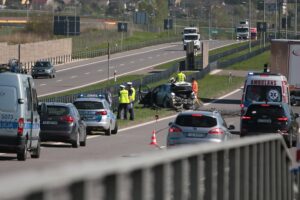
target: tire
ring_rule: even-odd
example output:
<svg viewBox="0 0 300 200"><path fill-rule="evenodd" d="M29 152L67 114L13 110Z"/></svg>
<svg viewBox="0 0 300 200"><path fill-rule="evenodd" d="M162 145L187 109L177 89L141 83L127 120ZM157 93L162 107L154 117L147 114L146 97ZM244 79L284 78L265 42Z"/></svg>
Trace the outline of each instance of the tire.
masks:
<svg viewBox="0 0 300 200"><path fill-rule="evenodd" d="M80 144L79 137L79 133L77 130L76 135L76 140L74 141L72 141L72 148L78 148Z"/></svg>
<svg viewBox="0 0 300 200"><path fill-rule="evenodd" d="M113 134L117 134L118 130L118 124L116 120L115 128L112 130L111 134L112 133Z"/></svg>
<svg viewBox="0 0 300 200"><path fill-rule="evenodd" d="M37 146L37 148L32 150L31 154L31 158L39 158L40 156L40 141L39 139Z"/></svg>
<svg viewBox="0 0 300 200"><path fill-rule="evenodd" d="M108 128L110 129L105 130L105 134L106 136L110 136L112 132L111 129L111 127Z"/></svg>
<svg viewBox="0 0 300 200"><path fill-rule="evenodd" d="M25 161L27 158L27 141L25 141L25 144L23 150L22 148L22 152L18 152L17 155L17 160L20 161Z"/></svg>

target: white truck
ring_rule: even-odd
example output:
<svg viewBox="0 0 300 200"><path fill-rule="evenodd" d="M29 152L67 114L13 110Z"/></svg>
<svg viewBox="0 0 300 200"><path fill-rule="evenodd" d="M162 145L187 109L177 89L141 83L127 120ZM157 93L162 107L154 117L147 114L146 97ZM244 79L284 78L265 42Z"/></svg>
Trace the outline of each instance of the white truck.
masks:
<svg viewBox="0 0 300 200"><path fill-rule="evenodd" d="M200 50L201 48L200 34L198 33L191 33L187 34L184 34L183 37L183 49L186 50L187 44L188 43L193 41L194 43L194 49Z"/></svg>
<svg viewBox="0 0 300 200"><path fill-rule="evenodd" d="M248 20L243 20L245 21L239 21L241 22L237 25L236 30L236 36L238 40L248 40L250 37L250 32L249 28L250 28Z"/></svg>
<svg viewBox="0 0 300 200"><path fill-rule="evenodd" d="M275 73L280 73L286 76L289 84L290 96L290 100L291 104L300 105L300 77L299 79L300 73L300 40L291 40L281 39L271 40L271 45L270 68L270 72Z"/></svg>

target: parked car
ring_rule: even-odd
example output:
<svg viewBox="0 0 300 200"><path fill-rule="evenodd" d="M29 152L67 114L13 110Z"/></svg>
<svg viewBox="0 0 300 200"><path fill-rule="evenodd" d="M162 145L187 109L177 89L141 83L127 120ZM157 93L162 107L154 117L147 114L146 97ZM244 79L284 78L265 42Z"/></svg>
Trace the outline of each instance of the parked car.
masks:
<svg viewBox="0 0 300 200"><path fill-rule="evenodd" d="M75 106L71 103L48 102L45 103L46 107L45 112L40 112L40 130L41 128L40 135L41 141L53 141L71 143L73 148L78 148L78 146L86 146L86 124L81 118L79 113Z"/></svg>
<svg viewBox="0 0 300 200"><path fill-rule="evenodd" d="M285 103L277 102L270 102L266 103L254 103L249 106L245 115L241 116L241 137L269 133L278 133L282 134L286 142L289 147L296 146L296 144L299 139L299 126L296 120L299 116L299 113L294 113L289 105Z"/></svg>
<svg viewBox="0 0 300 200"><path fill-rule="evenodd" d="M234 125L227 126L226 122L218 111L186 111L178 114L174 122L170 122L169 127L167 138L167 145L168 147L177 145L208 142L213 143L218 143L232 139L238 137L234 135L229 131L235 129Z"/></svg>
<svg viewBox="0 0 300 200"><path fill-rule="evenodd" d="M91 131L104 131L106 135L117 134L118 130L118 125L116 116L110 106L104 95L100 94L90 94L84 95L82 94L73 102L82 117L82 119L86 122L87 126L87 133L91 133Z"/></svg>
<svg viewBox="0 0 300 200"><path fill-rule="evenodd" d="M47 61L37 61L33 67L32 68L32 77L35 78L43 76L44 77L54 78L56 75L56 71L54 67L51 62Z"/></svg>
<svg viewBox="0 0 300 200"><path fill-rule="evenodd" d="M141 104L153 106L154 105L167 108L167 107L171 108L175 108L177 110L184 109L182 108L189 109L193 109L195 101L195 94L193 93L191 84L187 82L179 82L174 84L168 83L163 84L158 86L151 90L149 88L148 91L141 93L140 102Z"/></svg>

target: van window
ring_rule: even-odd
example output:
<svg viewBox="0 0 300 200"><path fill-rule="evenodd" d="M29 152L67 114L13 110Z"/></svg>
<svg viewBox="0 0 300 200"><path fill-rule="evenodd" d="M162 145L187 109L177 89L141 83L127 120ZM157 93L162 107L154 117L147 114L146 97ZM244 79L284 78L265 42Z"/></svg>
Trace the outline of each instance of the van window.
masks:
<svg viewBox="0 0 300 200"><path fill-rule="evenodd" d="M61 116L68 115L70 112L68 107L60 106L49 106L48 104L47 109L47 115L50 116Z"/></svg>
<svg viewBox="0 0 300 200"><path fill-rule="evenodd" d="M198 40L198 36L196 35L187 35L183 38L186 40Z"/></svg>
<svg viewBox="0 0 300 200"><path fill-rule="evenodd" d="M36 111L37 111L38 104L37 93L35 88L32 88L33 103L33 110Z"/></svg>
<svg viewBox="0 0 300 200"><path fill-rule="evenodd" d="M17 108L17 101L18 97L17 95L17 91L15 87L4 86L0 86L0 111L5 112L16 112Z"/></svg>
<svg viewBox="0 0 300 200"><path fill-rule="evenodd" d="M30 111L32 110L32 103L31 92L29 88L26 88L26 96L28 97L24 97L27 99L27 110Z"/></svg>
<svg viewBox="0 0 300 200"><path fill-rule="evenodd" d="M176 120L176 124L181 125L179 126L195 127L199 127L206 128L213 127L217 125L217 119L209 116L200 115L202 116L183 115L179 115Z"/></svg>
<svg viewBox="0 0 300 200"><path fill-rule="evenodd" d="M104 109L104 107L102 103L102 102L86 101L76 101L78 102L74 102L75 107L78 109L87 109L85 110L94 109Z"/></svg>
<svg viewBox="0 0 300 200"><path fill-rule="evenodd" d="M255 101L259 102L260 101L277 102L281 102L282 100L282 96L281 87L279 86L267 86L253 85L249 85L246 90L245 99L247 101L255 102Z"/></svg>

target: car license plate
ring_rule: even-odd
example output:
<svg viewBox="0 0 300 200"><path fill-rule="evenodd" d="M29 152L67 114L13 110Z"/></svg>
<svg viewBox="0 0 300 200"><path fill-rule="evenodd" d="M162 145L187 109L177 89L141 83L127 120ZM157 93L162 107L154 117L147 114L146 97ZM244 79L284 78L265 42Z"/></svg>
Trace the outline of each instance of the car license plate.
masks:
<svg viewBox="0 0 300 200"><path fill-rule="evenodd" d="M200 133L190 132L192 133L187 133L187 137L203 137L206 135L204 133Z"/></svg>
<svg viewBox="0 0 300 200"><path fill-rule="evenodd" d="M271 119L258 119L257 122L260 123L271 123Z"/></svg>
<svg viewBox="0 0 300 200"><path fill-rule="evenodd" d="M53 125L57 125L58 124L57 121L43 121L43 124Z"/></svg>

